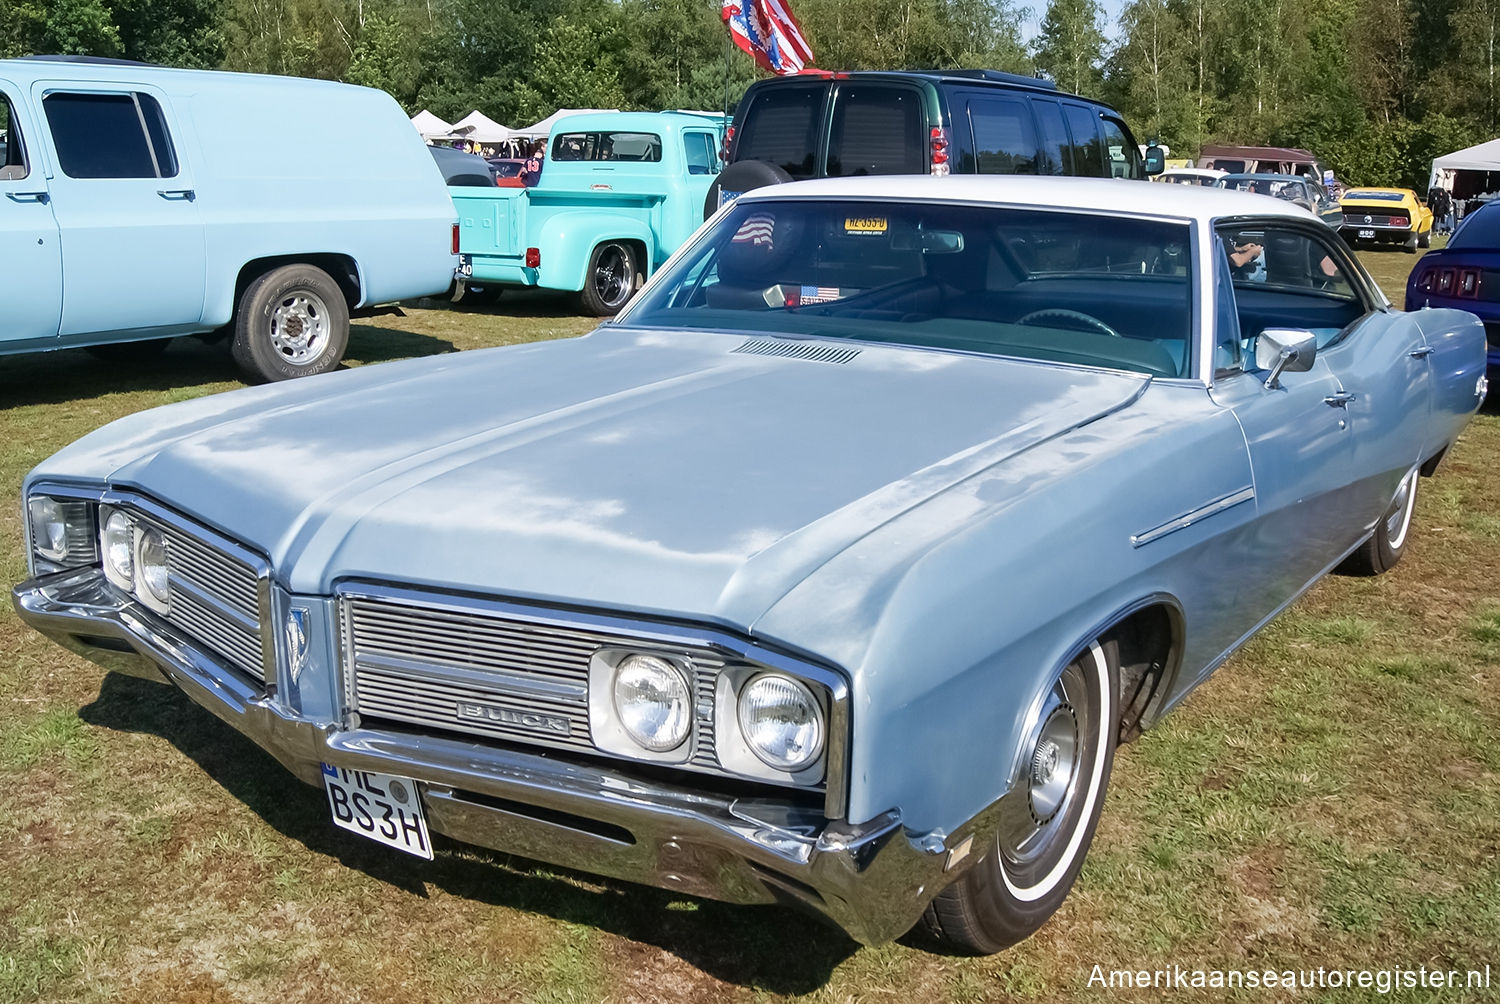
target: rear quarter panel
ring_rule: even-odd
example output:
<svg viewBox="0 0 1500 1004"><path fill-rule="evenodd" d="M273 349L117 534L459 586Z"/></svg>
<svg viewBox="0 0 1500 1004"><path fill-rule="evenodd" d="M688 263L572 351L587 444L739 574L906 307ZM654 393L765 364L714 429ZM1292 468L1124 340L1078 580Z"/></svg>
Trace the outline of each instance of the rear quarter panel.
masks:
<svg viewBox="0 0 1500 1004"><path fill-rule="evenodd" d="M184 83L170 93L181 118L190 120L200 208L205 226L209 284L205 319L212 324L226 323L234 311L235 281L245 262L264 257L327 253L348 255L356 262L361 286L360 303L370 304L441 292L450 284L456 259L451 252L451 229L456 214L438 169L398 105L382 91L319 81L284 78L209 74L176 77Z"/></svg>

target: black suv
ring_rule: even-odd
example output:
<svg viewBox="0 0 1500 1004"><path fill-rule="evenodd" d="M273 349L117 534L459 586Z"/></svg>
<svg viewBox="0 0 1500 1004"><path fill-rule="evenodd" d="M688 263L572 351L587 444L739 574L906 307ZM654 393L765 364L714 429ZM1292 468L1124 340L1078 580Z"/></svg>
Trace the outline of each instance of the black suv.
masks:
<svg viewBox="0 0 1500 1004"><path fill-rule="evenodd" d="M1066 175L1144 179L1149 171L1128 128L1115 110L1101 103L1058 91L1053 82L990 70L808 72L754 82L742 98L724 142L724 168L707 196L705 216L743 191L790 180L857 175L974 173ZM1161 171L1155 157L1149 174Z"/></svg>

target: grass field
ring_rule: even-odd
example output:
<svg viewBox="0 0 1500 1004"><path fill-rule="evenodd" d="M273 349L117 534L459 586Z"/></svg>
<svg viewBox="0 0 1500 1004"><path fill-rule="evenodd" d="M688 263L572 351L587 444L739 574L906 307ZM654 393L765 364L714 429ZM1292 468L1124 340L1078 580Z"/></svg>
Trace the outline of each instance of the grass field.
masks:
<svg viewBox="0 0 1500 1004"><path fill-rule="evenodd" d="M1500 968L1500 591L1493 585L1500 557L1500 418L1486 413L1474 422L1438 478L1422 483L1412 542L1399 568L1379 579L1327 579L1237 655L1159 728L1120 752L1100 832L1078 886L1058 916L1030 941L991 959L932 955L913 942L861 949L838 932L787 910L732 907L567 873L446 843L431 865L400 856L331 827L322 793L298 784L271 759L170 688L102 674L23 627L6 603L0 625L0 1001L310 1002L763 1000L805 995L813 1001L1090 1000L1092 968ZM15 499L25 470L88 430L135 410L239 386L224 352L189 341L148 366L105 365L80 352L4 359L0 375L0 500ZM355 327L350 364L581 333L592 326L557 300L508 299L492 313L420 308ZM18 506L0 501L0 576L8 585L25 577ZM1414 258L1391 252L1365 256L1395 301ZM1389 999L1495 999L1497 991L1402 992ZM1111 991L1111 999L1158 999L1163 991ZM1366 1000L1372 991L1342 990L1319 999Z"/></svg>

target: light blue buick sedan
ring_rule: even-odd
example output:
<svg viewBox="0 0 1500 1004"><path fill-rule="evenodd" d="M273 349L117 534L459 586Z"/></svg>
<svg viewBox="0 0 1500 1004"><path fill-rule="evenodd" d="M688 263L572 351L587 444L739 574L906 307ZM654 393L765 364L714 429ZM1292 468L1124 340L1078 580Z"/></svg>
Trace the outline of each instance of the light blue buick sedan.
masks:
<svg viewBox="0 0 1500 1004"><path fill-rule="evenodd" d="M824 915L865 943L895 938L919 923L958 950L991 953L1034 932L1067 896L1095 831L1116 746L1156 722L1265 623L1329 570L1381 573L1408 547L1419 477L1433 474L1485 394L1485 340L1478 320L1455 310L1395 311L1337 235L1291 204L1239 193L1082 179L902 177L817 181L749 193L711 219L616 320L585 337L375 366L173 405L111 423L41 464L24 482L32 577L13 592L28 623L105 667L169 681L328 794L330 824L426 858L435 834L577 869L738 903L793 903Z"/></svg>

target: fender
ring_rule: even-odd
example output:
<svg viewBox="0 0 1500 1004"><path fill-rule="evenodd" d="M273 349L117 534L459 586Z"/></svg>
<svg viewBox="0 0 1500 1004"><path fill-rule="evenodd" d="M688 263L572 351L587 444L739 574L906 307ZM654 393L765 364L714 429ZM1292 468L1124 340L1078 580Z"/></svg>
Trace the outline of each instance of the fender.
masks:
<svg viewBox="0 0 1500 1004"><path fill-rule="evenodd" d="M640 263L643 275L650 276L657 256L657 240L648 224L624 214L579 210L559 213L548 218L538 241L542 265L538 272L536 286L576 292L582 290L592 252L599 244L613 240L629 240L638 242L647 249L646 260Z"/></svg>

